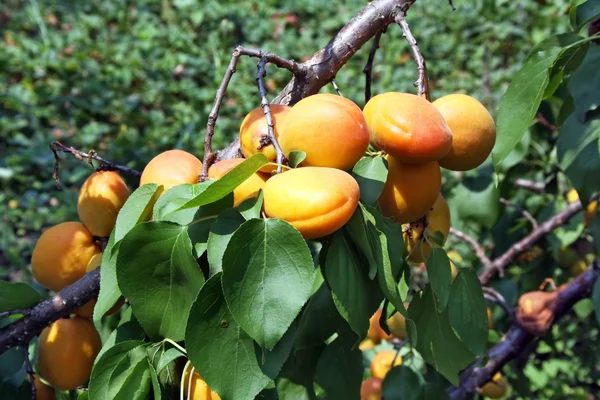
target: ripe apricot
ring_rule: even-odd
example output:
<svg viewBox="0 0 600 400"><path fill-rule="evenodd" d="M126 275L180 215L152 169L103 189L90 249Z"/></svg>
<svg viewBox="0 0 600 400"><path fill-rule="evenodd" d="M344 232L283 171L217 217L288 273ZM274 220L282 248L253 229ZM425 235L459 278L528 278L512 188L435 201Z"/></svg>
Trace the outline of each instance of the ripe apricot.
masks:
<svg viewBox="0 0 600 400"><path fill-rule="evenodd" d="M382 339L389 340L392 338L392 335L389 335L384 331L379 322L383 311L382 309L378 309L371 317L369 321L369 329L367 333L367 337L375 344L381 343Z"/></svg>
<svg viewBox="0 0 600 400"><path fill-rule="evenodd" d="M41 235L33 251L31 264L34 278L42 285L51 290L58 291L80 279L86 273L86 266L94 255L100 252L99 248L93 243L93 237L81 222L63 222L49 229Z"/></svg>
<svg viewBox="0 0 600 400"><path fill-rule="evenodd" d="M238 205L246 199L252 197L256 197L259 190L263 188L267 180L270 176L268 174L264 174L257 172L252 175L235 189L234 190L234 206ZM219 179L236 166L245 160L241 158L234 158L220 161L214 164L209 168L208 173L209 178L217 180Z"/></svg>
<svg viewBox="0 0 600 400"><path fill-rule="evenodd" d="M85 181L80 190L78 201L78 212L80 220L90 232L93 236L108 237L115 226L118 213L125 203L129 196L130 192L125 182L116 172L110 171L100 171L93 174Z"/></svg>
<svg viewBox="0 0 600 400"><path fill-rule="evenodd" d="M292 150L298 150L306 152L306 157L303 162L303 166L315 166L336 168L344 170L350 169L366 152L369 142L369 135L364 117L359 107L350 100L337 95L327 94L316 94L303 99L293 106L285 119L279 135L279 143L287 157Z"/></svg>
<svg viewBox="0 0 600 400"><path fill-rule="evenodd" d="M585 228L590 227L596 216L598 209L598 201L594 200L596 201L589 202L586 208L583 212L584 216L584 224ZM572 203L578 201L579 197L578 193L575 189L571 189L567 194L567 199L568 203Z"/></svg>
<svg viewBox="0 0 600 400"><path fill-rule="evenodd" d="M305 239L313 239L328 235L341 228L350 218L357 207L360 195L359 187L355 179L349 174L338 169L321 167L305 167L296 169L271 177L264 186L264 211L269 218L277 218L287 221L299 231Z"/></svg>
<svg viewBox="0 0 600 400"><path fill-rule="evenodd" d="M187 183L194 184L198 182L198 177L201 172L202 164L200 160L193 155L185 151L179 150L170 150L159 154L152 159L146 166L143 171L140 180L140 186L149 183L154 183L163 186L163 190L166 191L174 186Z"/></svg>
<svg viewBox="0 0 600 400"><path fill-rule="evenodd" d="M274 147L271 143L263 147L262 143L265 136L268 137L268 127L264 112L262 107L257 107L245 116L240 127L240 148L245 157L248 158L257 153L262 152L270 162L276 162L276 152ZM279 133L286 117L291 107L283 105L272 104L270 106L274 127L275 138L279 138ZM277 168L271 165L266 165L259 171L269 173Z"/></svg>
<svg viewBox="0 0 600 400"><path fill-rule="evenodd" d="M393 337L395 337L401 340L405 340L408 336L406 325L406 319L400 312L396 311L392 316L388 318L387 323L391 333ZM408 301L404 303L405 308L408 308L409 304Z"/></svg>
<svg viewBox="0 0 600 400"><path fill-rule="evenodd" d="M97 300L93 299L88 302L74 311L75 314L81 317L88 318L92 318L94 310ZM86 273L91 271L97 268L101 265L102 257L102 253L98 253L92 257L86 268ZM124 303L124 299L121 297L113 307L106 312L105 316L111 315L121 308Z"/></svg>
<svg viewBox="0 0 600 400"><path fill-rule="evenodd" d="M509 385L506 379L500 372L497 372L491 380L479 389L480 394L487 397L494 399L499 399L503 397L506 393Z"/></svg>
<svg viewBox="0 0 600 400"><path fill-rule="evenodd" d="M437 161L420 164L409 164L400 162L392 157L386 156L388 163L388 177L378 201L384 216L394 218L397 223L404 223L415 221L424 216L436 201L441 189L441 173Z"/></svg>
<svg viewBox="0 0 600 400"><path fill-rule="evenodd" d="M382 395L382 385L383 379L379 378L372 377L362 381L360 394L361 396L361 400L380 400Z"/></svg>
<svg viewBox="0 0 600 400"><path fill-rule="evenodd" d="M372 360L370 368L372 376L377 378L384 379L387 374L393 367L402 365L402 357L392 350L385 350L378 352Z"/></svg>
<svg viewBox="0 0 600 400"><path fill-rule="evenodd" d="M458 273L458 269L454 263L453 260L459 262L459 263L463 261L462 256L457 251L453 250L448 250L447 255L450 260L452 279L453 282Z"/></svg>
<svg viewBox="0 0 600 400"><path fill-rule="evenodd" d="M37 375L34 375L34 385L36 392L36 400L55 400L55 393L54 389L44 383L39 379Z"/></svg>
<svg viewBox="0 0 600 400"><path fill-rule="evenodd" d="M431 253L431 246L442 247L448 236L450 228L450 210L444 198L439 193L438 198L427 214L422 218L403 226L403 236L405 245L404 249L405 253L409 260L417 263L427 261ZM437 232L441 232L443 239L442 243L437 244L432 236Z"/></svg>
<svg viewBox="0 0 600 400"><path fill-rule="evenodd" d="M191 382L191 390L190 387L190 379L189 377L191 368L187 368L184 374L184 388L185 398L189 400L221 400L220 396L215 392L211 390L195 369L192 375Z"/></svg>
<svg viewBox="0 0 600 400"><path fill-rule="evenodd" d="M51 384L54 388L62 390L72 390L82 385L89 379L94 361L102 346L101 339L93 324L89 320L77 317L59 319L43 330L38 340L38 367L41 376Z"/></svg>
<svg viewBox="0 0 600 400"><path fill-rule="evenodd" d="M430 102L423 98L413 94L393 92L389 92L375 96L368 101L364 108L364 113L370 135L371 144L376 148L384 151L399 161L406 163L423 163L437 161L446 155L450 149L453 138L450 128L439 111Z"/></svg>
<svg viewBox="0 0 600 400"><path fill-rule="evenodd" d="M440 166L447 169L458 171L464 171L476 168L484 162L492 151L496 137L496 129L494 121L487 109L476 99L470 96L462 94L451 94L440 98L432 103L438 109L445 119L452 133L452 142L450 150L439 162Z"/></svg>
<svg viewBox="0 0 600 400"><path fill-rule="evenodd" d="M376 344L369 338L367 336L367 338L361 341L359 345L359 350L363 351L367 350L371 350L375 348Z"/></svg>

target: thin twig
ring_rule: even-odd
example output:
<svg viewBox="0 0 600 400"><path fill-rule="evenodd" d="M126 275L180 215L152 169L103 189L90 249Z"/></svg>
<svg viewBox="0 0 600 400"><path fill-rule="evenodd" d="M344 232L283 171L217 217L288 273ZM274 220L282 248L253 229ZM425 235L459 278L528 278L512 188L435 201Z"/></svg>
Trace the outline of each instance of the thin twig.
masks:
<svg viewBox="0 0 600 400"><path fill-rule="evenodd" d="M535 121L539 124L554 132L558 130L557 126L551 123L544 117L542 113L538 113L536 117Z"/></svg>
<svg viewBox="0 0 600 400"><path fill-rule="evenodd" d="M257 65L257 70L256 81L258 86L261 99L261 103L267 124L269 138L276 152L277 172L279 175L282 171L282 165L287 161L279 144L276 138L274 128L274 124L271 111L268 100L266 96L266 91L263 80L266 75L266 64L269 60L263 56Z"/></svg>
<svg viewBox="0 0 600 400"><path fill-rule="evenodd" d="M30 382L31 382L32 400L36 400L37 398L37 391L35 385L35 376L32 364L31 363L29 351L29 343L27 343L21 346L24 352L25 360L25 365L26 373L28 374Z"/></svg>
<svg viewBox="0 0 600 400"><path fill-rule="evenodd" d="M538 224L534 217L526 210L520 206L504 198L500 198L500 203L509 207L511 207L515 209L520 212L523 216L525 218L530 222L534 229L538 227Z"/></svg>
<svg viewBox="0 0 600 400"><path fill-rule="evenodd" d="M85 160L93 166L92 159L100 163L100 165L95 169L98 171L104 170L111 171L118 171L130 174L137 177L141 176L141 172L131 168L119 165L111 161L109 161L97 155L97 154L93 149L86 153L70 146L67 146L57 141L54 141L50 143L49 147L53 153L55 158L53 177L55 180L58 188L60 188L59 170L60 164L60 159L58 152L68 153L74 155L77 159L82 161Z"/></svg>
<svg viewBox="0 0 600 400"><path fill-rule="evenodd" d="M499 292L492 288L488 287L482 287L483 292L484 294L484 298L489 301L500 306L505 312L509 318L511 324L514 319L514 312L512 308L508 304L505 298Z"/></svg>
<svg viewBox="0 0 600 400"><path fill-rule="evenodd" d="M334 89L337 93L339 96L344 97L335 80L335 78L333 78L332 80L331 78L331 83Z"/></svg>
<svg viewBox="0 0 600 400"><path fill-rule="evenodd" d="M374 36L371 49L370 50L367 62L363 70L364 75L365 73L365 104L369 101L371 97L372 73L373 68L373 64L376 52L379 47L380 40L382 35L385 31L385 30L380 31Z"/></svg>
<svg viewBox="0 0 600 400"><path fill-rule="evenodd" d="M519 178L512 183L516 187L523 188L532 191L536 193L543 193L545 189L546 185L544 182L538 182L530 180L524 179Z"/></svg>
<svg viewBox="0 0 600 400"><path fill-rule="evenodd" d="M450 229L450 233L462 240L470 244L474 251L476 255L484 267L485 268L489 268L492 263L490 259L487 256L484 249L477 241L477 240L463 232L451 227Z"/></svg>
<svg viewBox="0 0 600 400"><path fill-rule="evenodd" d="M418 78L414 85L418 90L418 94L421 98L424 95L427 100L431 102L426 63L418 46L418 44L412 33L408 24L405 19L405 13L400 13L396 16L395 20L399 25L403 31L403 35L409 43L418 71Z"/></svg>
<svg viewBox="0 0 600 400"><path fill-rule="evenodd" d="M261 59L266 59L268 63L270 63L280 68L285 69L291 72L295 75L303 73L303 68L302 64L298 63L294 60L286 59L275 54L264 50L258 49L254 49L241 46L237 45L236 50L240 53L238 54Z"/></svg>

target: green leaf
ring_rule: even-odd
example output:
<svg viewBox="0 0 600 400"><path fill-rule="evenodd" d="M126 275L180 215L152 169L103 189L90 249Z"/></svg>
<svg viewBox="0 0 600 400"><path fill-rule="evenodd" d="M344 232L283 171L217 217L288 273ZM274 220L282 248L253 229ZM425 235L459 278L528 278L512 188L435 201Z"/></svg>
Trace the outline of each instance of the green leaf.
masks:
<svg viewBox="0 0 600 400"><path fill-rule="evenodd" d="M456 277L452 285L452 290L448 306L450 323L460 339L474 355L479 355L485 354L488 336L488 329L487 307L484 298L479 279L474 271L464 268Z"/></svg>
<svg viewBox="0 0 600 400"><path fill-rule="evenodd" d="M382 156L375 157L365 156L359 160L352 170L352 174L358 183L360 190L360 201L364 204L373 204L376 202L382 191L388 175L387 162Z"/></svg>
<svg viewBox="0 0 600 400"><path fill-rule="evenodd" d="M176 341L183 340L189 309L204 281L204 277L192 254L192 246L186 227L166 222L149 222L135 226L121 243L117 263L117 274L119 285L123 293L130 302L134 313L147 334L154 340L169 338Z"/></svg>
<svg viewBox="0 0 600 400"><path fill-rule="evenodd" d="M573 185L577 191L584 205L587 205L590 197L595 193L600 190L600 180L597 178L600 173L600 162L599 139L597 138L589 143L579 151L571 163L567 167L561 162L561 166ZM600 118L589 124L588 130L594 130L596 135L600 135ZM571 131L570 136L572 137L576 131Z"/></svg>
<svg viewBox="0 0 600 400"><path fill-rule="evenodd" d="M597 89L600 84L600 74L597 74L597 67L600 62L600 46L594 44L588 51L580 66L571 76L569 83L569 90L574 100L575 106L581 122L588 120L587 115L588 111L593 110L600 106L600 94ZM567 131L561 128L561 136Z"/></svg>
<svg viewBox="0 0 600 400"><path fill-rule="evenodd" d="M151 379L153 396L153 400L161 400L162 398L162 392L158 377L157 372L153 366L149 363L149 370Z"/></svg>
<svg viewBox="0 0 600 400"><path fill-rule="evenodd" d="M207 281L200 291L191 309L185 338L188 355L193 364L211 389L215 391L224 399L252 400L271 380L262 372L260 362L256 357L255 343L242 329L228 309L221 287L221 273L218 273Z"/></svg>
<svg viewBox="0 0 600 400"><path fill-rule="evenodd" d="M596 319L599 325L600 323L600 279L596 280L596 281L594 285L592 297Z"/></svg>
<svg viewBox="0 0 600 400"><path fill-rule="evenodd" d="M255 342L256 357L261 367L262 372L270 378L272 379L276 379L284 364L288 358L293 347L297 331L296 324L292 324L288 330L277 344L273 350L263 352L261 348Z"/></svg>
<svg viewBox="0 0 600 400"><path fill-rule="evenodd" d="M0 312L2 312L20 308L21 309L25 309L35 305L41 301L41 296L37 291L27 284L18 282L12 283L0 280Z"/></svg>
<svg viewBox="0 0 600 400"><path fill-rule="evenodd" d="M135 340L142 341L145 337L145 333L144 331L135 318L131 320L124 322L111 332L109 336L104 342L100 351L96 358L96 362L101 359L102 355L117 344L122 342Z"/></svg>
<svg viewBox="0 0 600 400"><path fill-rule="evenodd" d="M401 224L394 222L393 218L387 218L382 216L381 212L373 207L367 206L365 208L376 220L376 227L386 236L388 252L392 268L392 275L397 278L399 275L404 265L404 246L402 226Z"/></svg>
<svg viewBox="0 0 600 400"><path fill-rule="evenodd" d="M213 182L201 193L189 201L179 208L181 210L200 206L212 203L221 199L234 190L238 186L245 181L252 175L269 162L264 153L257 153L236 166L218 180Z"/></svg>
<svg viewBox="0 0 600 400"><path fill-rule="evenodd" d="M302 151L296 150L292 150L289 155L288 158L289 165L293 168L295 168L302 163L306 157L306 153Z"/></svg>
<svg viewBox="0 0 600 400"><path fill-rule="evenodd" d="M210 276L214 276L218 272L222 271L223 263L222 264L223 255L234 233L245 220L237 209L228 209L221 213L211 227L207 244L208 248L207 252L210 269Z"/></svg>
<svg viewBox="0 0 600 400"><path fill-rule="evenodd" d="M279 219L255 220L244 222L232 236L223 256L223 290L229 309L243 329L264 349L270 350L277 344L310 296L315 274L315 269L310 251L300 233L288 223Z"/></svg>
<svg viewBox="0 0 600 400"><path fill-rule="evenodd" d="M109 348L96 363L93 368L90 381L89 394L92 399L103 400L124 400L147 399L150 393L151 380L147 355L147 345L139 341L126 341Z"/></svg>
<svg viewBox="0 0 600 400"><path fill-rule="evenodd" d="M403 366L398 366L391 369L385 377L382 386L382 397L388 400L417 400L421 399L423 388L423 382L421 377L409 367Z"/></svg>
<svg viewBox="0 0 600 400"><path fill-rule="evenodd" d="M600 15L600 3L597 2L597 0L589 0L580 5L571 8L570 13L571 24L575 32L580 30L591 21Z"/></svg>
<svg viewBox="0 0 600 400"><path fill-rule="evenodd" d="M237 207L241 215L247 220L255 218L260 218L263 202L264 194L262 188L258 193L256 197L252 197L245 200Z"/></svg>
<svg viewBox="0 0 600 400"><path fill-rule="evenodd" d="M114 243L121 241L130 230L138 223L148 221L152 215L154 205L164 190L154 183L150 183L141 186L131 194L124 205L121 209L118 214L114 231Z"/></svg>
<svg viewBox="0 0 600 400"><path fill-rule="evenodd" d="M366 271L355 252L354 248L342 230L335 232L327 253L324 271L325 277L331 289L334 303L339 313L348 323L354 332L361 338L365 337L369 328L369 319L377 309L383 298L377 282L370 280Z"/></svg>
<svg viewBox="0 0 600 400"><path fill-rule="evenodd" d="M359 205L348 222L346 224L344 228L349 234L353 242L367 259L369 266L369 271L368 275L370 279L374 279L377 273L378 267L373 248L368 235L366 225L365 209L359 202Z"/></svg>
<svg viewBox="0 0 600 400"><path fill-rule="evenodd" d="M419 337L416 348L423 358L454 385L458 385L458 373L473 360L474 356L465 345L455 334L449 321L448 309L439 313L436 308L436 303L431 286L427 285L425 290L416 295L411 302L408 313L415 323Z"/></svg>
<svg viewBox="0 0 600 400"><path fill-rule="evenodd" d="M280 400L316 400L316 395L314 389L314 378L318 362L322 353L326 346L322 344L321 345L294 351L290 356L282 368L279 379L276 382L277 391Z"/></svg>
<svg viewBox="0 0 600 400"><path fill-rule="evenodd" d="M322 344L336 332L342 322L342 318L338 312L334 303L331 292L327 284L323 283L308 302L300 317L299 323L294 346L296 351L309 347L316 346Z"/></svg>
<svg viewBox="0 0 600 400"><path fill-rule="evenodd" d="M171 363L177 359L185 356L179 349L175 348L170 348L165 351L161 351L158 360L156 364L156 372L159 373Z"/></svg>
<svg viewBox="0 0 600 400"><path fill-rule="evenodd" d="M94 312L93 317L94 323L98 329L101 327L101 321L103 317L116 303L121 298L122 294L117 282L116 265L120 244L115 242L116 229L112 231L102 256L100 280L100 289L98 299L94 308Z"/></svg>
<svg viewBox="0 0 600 400"><path fill-rule="evenodd" d="M441 313L446 307L450 294L452 282L452 277L450 261L446 253L442 248L432 247L430 257L426 262L426 266L430 283L437 300L437 308Z"/></svg>
<svg viewBox="0 0 600 400"><path fill-rule="evenodd" d="M482 170L480 167L477 177L470 177L463 179L463 181L453 189L448 198L448 204L450 208L452 217L452 225L459 229L470 223L486 226L489 230L495 225L500 215L501 210L499 201L500 193L494 182L493 175L491 168Z"/></svg>
<svg viewBox="0 0 600 400"><path fill-rule="evenodd" d="M192 223L188 227L188 232L193 248L193 254L196 259L200 258L208 248L208 241L210 233L210 230L216 219L218 215L211 215L200 219Z"/></svg>

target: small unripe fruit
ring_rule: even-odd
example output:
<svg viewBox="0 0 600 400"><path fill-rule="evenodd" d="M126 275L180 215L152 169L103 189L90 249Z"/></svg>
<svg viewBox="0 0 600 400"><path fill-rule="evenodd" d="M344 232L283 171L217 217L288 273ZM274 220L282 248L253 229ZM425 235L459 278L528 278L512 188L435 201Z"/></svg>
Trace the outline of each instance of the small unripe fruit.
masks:
<svg viewBox="0 0 600 400"><path fill-rule="evenodd" d="M415 221L424 216L436 202L441 188L441 173L437 161L420 164L409 164L400 162L392 157L387 156L388 166L388 177L378 201L384 216L389 217L394 217L396 223L405 223Z"/></svg>
<svg viewBox="0 0 600 400"><path fill-rule="evenodd" d="M334 168L314 167L297 168L272 177L264 185L264 211L269 218L277 218L287 221L299 231L305 239L312 239L322 237L330 234L341 228L351 217L357 207L360 195L359 187L356 181L350 174Z"/></svg>
<svg viewBox="0 0 600 400"><path fill-rule="evenodd" d="M253 155L260 152L264 154L270 162L276 162L276 152L272 143L265 146L261 144L264 140L265 136L268 137L268 128L266 118L262 107L257 107L245 116L240 127L240 147L244 157L249 158ZM291 107L283 105L271 104L270 108L273 121L275 138L278 139L284 121ZM266 165L259 171L269 173L276 169L276 166Z"/></svg>
<svg viewBox="0 0 600 400"><path fill-rule="evenodd" d="M198 183L198 177L201 172L202 164L200 160L190 153L180 150L168 150L156 156L147 164L142 173L140 180L140 186L149 183L154 183L163 186L163 190L166 191L174 186L187 183L192 184Z"/></svg>
<svg viewBox="0 0 600 400"><path fill-rule="evenodd" d="M396 351L388 350L384 350L377 353L373 359L371 363L371 375L377 378L384 379L387 374L393 367L402 365L402 358L399 354L398 356Z"/></svg>
<svg viewBox="0 0 600 400"><path fill-rule="evenodd" d="M89 320L77 317L72 318L59 319L43 330L38 340L38 367L41 376L51 384L54 388L62 390L73 390L82 385L90 378L93 363L102 346L100 335Z"/></svg>
<svg viewBox="0 0 600 400"><path fill-rule="evenodd" d="M447 169L458 171L464 171L476 168L485 161L493 149L496 137L496 129L494 121L487 109L475 98L462 94L452 94L440 98L432 103L441 112L452 132L452 144L449 152L439 162L440 166Z"/></svg>
<svg viewBox="0 0 600 400"><path fill-rule="evenodd" d="M92 318L97 299L94 299L73 311L76 315L85 318ZM102 253L98 253L92 257L86 268L86 273L96 269L96 268L100 267L102 259ZM106 312L105 316L111 315L120 309L124 303L124 299L121 297L113 307Z"/></svg>
<svg viewBox="0 0 600 400"><path fill-rule="evenodd" d="M279 143L287 157L292 150L305 151L306 157L301 165L308 166L315 166L336 168L344 170L350 169L366 152L369 142L369 135L364 117L359 107L350 100L337 95L327 94L317 94L305 98L294 105L286 117L279 138Z"/></svg>
<svg viewBox="0 0 600 400"><path fill-rule="evenodd" d="M238 205L246 199L257 196L259 190L263 188L269 176L268 174L264 174L257 172L250 176L249 178L234 189L234 206ZM232 169L244 161L242 158L235 158L233 159L223 160L211 165L208 171L209 178L217 180L222 177Z"/></svg>
<svg viewBox="0 0 600 400"><path fill-rule="evenodd" d="M129 196L130 192L125 182L116 172L110 171L100 171L91 175L84 183L80 189L78 201L78 213L81 221L93 236L108 237L115 226L118 213L125 203Z"/></svg>
<svg viewBox="0 0 600 400"><path fill-rule="evenodd" d="M382 384L383 380L380 378L376 378L372 377L363 381L361 385L361 389L360 393L361 397L361 400L380 400L382 395Z"/></svg>
<svg viewBox="0 0 600 400"><path fill-rule="evenodd" d="M499 399L503 397L506 393L509 385L507 381L500 372L499 372L494 375L493 379L480 388L479 391L483 396L494 399Z"/></svg>
<svg viewBox="0 0 600 400"><path fill-rule="evenodd" d="M384 151L399 161L406 163L425 163L439 160L449 152L452 141L452 132L440 112L427 100L413 94L393 92L389 92L372 97L363 109L370 135L371 144L376 148Z"/></svg>
<svg viewBox="0 0 600 400"><path fill-rule="evenodd" d="M86 267L93 256L101 251L93 242L93 237L80 222L63 222L49 229L41 235L33 251L31 264L34 278L42 285L51 290L58 291L80 279L86 273Z"/></svg>
<svg viewBox="0 0 600 400"><path fill-rule="evenodd" d="M403 232L405 256L408 256L409 260L418 263L427 261L431 253L431 246L439 247L443 246L448 236L450 228L450 211L445 199L439 194L437 200L429 211L423 218L403 226ZM443 239L442 243L436 243L432 236L437 232L441 232ZM429 236L428 240L425 239Z"/></svg>

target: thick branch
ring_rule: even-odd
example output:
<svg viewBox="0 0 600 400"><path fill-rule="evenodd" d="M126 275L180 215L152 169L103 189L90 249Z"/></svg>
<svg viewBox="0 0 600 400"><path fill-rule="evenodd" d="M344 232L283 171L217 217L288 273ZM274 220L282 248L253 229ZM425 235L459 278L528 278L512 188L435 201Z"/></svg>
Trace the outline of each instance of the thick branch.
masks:
<svg viewBox="0 0 600 400"><path fill-rule="evenodd" d="M71 313L74 309L83 305L93 298L98 295L100 282L100 267L86 274L86 275L79 280L71 285L66 287L50 298L29 309L24 317L5 327L0 330L0 354L12 347L19 345L26 346L30 340L40 334L43 329L54 321Z"/></svg>
<svg viewBox="0 0 600 400"><path fill-rule="evenodd" d="M418 78L414 85L418 90L418 96L422 97L423 95L429 101L431 101L429 87L427 72L426 62L419 49L418 44L412 33L408 24L405 19L405 13L396 15L395 20L399 25L403 31L403 35L407 40L410 46L418 71Z"/></svg>
<svg viewBox="0 0 600 400"><path fill-rule="evenodd" d="M528 333L516 324L509 331L502 340L488 351L487 357L489 361L485 367L468 369L461 375L459 387L450 387L448 392L452 400L463 400L472 398L479 388L492 379L496 372L500 371L504 365L519 356L536 337ZM563 316L580 300L591 295L594 285L600 274L600 266L596 259L594 266L567 285L557 297L556 303L554 324Z"/></svg>

